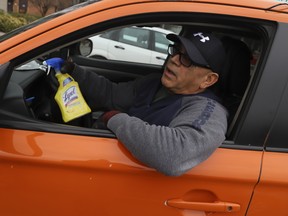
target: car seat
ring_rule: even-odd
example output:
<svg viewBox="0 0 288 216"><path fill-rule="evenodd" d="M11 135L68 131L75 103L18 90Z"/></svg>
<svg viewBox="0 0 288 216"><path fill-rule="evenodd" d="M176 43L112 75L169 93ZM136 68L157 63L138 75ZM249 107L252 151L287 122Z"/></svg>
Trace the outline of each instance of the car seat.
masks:
<svg viewBox="0 0 288 216"><path fill-rule="evenodd" d="M247 45L243 41L227 36L225 36L221 39L226 51L226 60L220 75L219 80L216 86L216 90L218 94L223 100L223 105L228 109L229 113L228 123L230 124L234 117L237 111L247 87L250 79L250 69L251 53Z"/></svg>

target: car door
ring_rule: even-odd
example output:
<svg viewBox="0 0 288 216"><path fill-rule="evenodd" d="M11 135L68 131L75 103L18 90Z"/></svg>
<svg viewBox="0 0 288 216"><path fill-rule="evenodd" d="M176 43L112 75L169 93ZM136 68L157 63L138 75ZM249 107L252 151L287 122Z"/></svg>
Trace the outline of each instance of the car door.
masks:
<svg viewBox="0 0 288 216"><path fill-rule="evenodd" d="M271 59L267 62L269 66L274 66L267 77L267 84L269 84L270 88L266 86L266 91L274 94L278 92L278 100L274 102L276 111L273 123L271 127L265 143L265 152L263 156L263 163L261 172L261 176L255 190L251 204L251 208L249 210L247 215L251 216L258 215L270 215L277 212L277 215L288 215L286 195L288 194L288 171L287 166L288 160L287 129L287 125L288 121L287 114L288 105L287 72L281 68L286 64L285 52L287 54L287 45L282 43L282 41L286 36L287 24L279 23L279 31L276 36L274 46L275 52L271 52ZM278 87L276 88L272 83L277 82ZM266 101L262 101L263 105Z"/></svg>
<svg viewBox="0 0 288 216"><path fill-rule="evenodd" d="M116 40L115 41L111 41L108 48L108 53L109 59L125 61L131 62L150 63L151 50L148 49L149 45L149 39L150 35L148 30L134 27L130 27L128 28L124 28L119 31L117 36L118 36Z"/></svg>
<svg viewBox="0 0 288 216"><path fill-rule="evenodd" d="M259 96L254 98L254 93L250 97L234 128L236 132L233 136L229 136L220 148L207 160L180 177L165 176L151 168L147 167L132 156L111 132L87 128L83 128L40 121L23 116L0 107L0 161L0 207L3 215L81 215L172 215L245 215L248 210L255 186L259 180L263 151L263 144L270 125L271 118L257 118L260 114L275 113L271 109L272 103L260 110L256 109ZM171 12L175 6L175 2L154 2L136 6L132 3L128 5L110 8L109 13L104 10L93 14L82 15L68 23L59 25L32 38L28 38L14 48L32 45L35 50L21 53L13 60L16 65L21 60L48 50L43 48L55 49L71 40L83 26L91 24L91 20L103 20L114 27L122 23L121 15L125 19L135 12L135 6L141 15L133 17L133 24L142 22L145 17L148 23L163 20L172 22L173 17L186 19L187 14L182 11L193 12L193 2L181 2L175 12ZM0 67L0 73L10 74L14 67L4 68ZM223 9L216 6L201 6L220 13ZM259 80L251 88L250 92L256 93L261 76L256 76ZM6 89L2 89L5 98L11 99L10 92ZM251 130L250 122L259 127L257 133ZM110 3L103 1L99 5L110 7ZM211 22L220 17L211 14ZM168 13L161 16L155 9ZM59 36L55 36L55 32L67 32ZM225 10L227 14L231 13L229 5ZM147 16L147 10L155 14ZM0 79L1 83L8 83L5 79ZM10 50L5 53L12 55ZM144 7L146 12L141 14ZM271 97L266 98L270 103ZM128 66L132 70L131 65Z"/></svg>
<svg viewBox="0 0 288 216"><path fill-rule="evenodd" d="M180 215L191 214L204 215L210 213L217 215L225 215L231 213L235 215L244 215L249 203L260 170L261 152L220 148L210 159L181 177L170 177L162 175L138 162L115 138L107 138L58 134L28 130L7 129L3 128L0 130L1 146L1 162L0 166L1 180L1 210L4 215L38 215L40 211L42 215L60 214L65 215L77 215L81 214L90 215L98 214L107 215L119 214L124 215L160 215Z"/></svg>

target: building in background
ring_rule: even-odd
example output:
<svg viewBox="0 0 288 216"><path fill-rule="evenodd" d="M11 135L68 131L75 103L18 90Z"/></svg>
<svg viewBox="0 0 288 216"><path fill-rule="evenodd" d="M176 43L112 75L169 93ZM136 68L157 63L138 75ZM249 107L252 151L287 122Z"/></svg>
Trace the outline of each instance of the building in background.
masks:
<svg viewBox="0 0 288 216"><path fill-rule="evenodd" d="M19 13L27 13L28 5L28 0L19 0L19 7L18 5L19 9Z"/></svg>
<svg viewBox="0 0 288 216"><path fill-rule="evenodd" d="M25 13L36 15L40 15L40 13L38 9L28 0L0 0L0 10L2 10L6 12L13 12L27 14ZM52 3L52 1L54 2L54 6L49 8L47 15L48 14L49 14L62 9L69 6L83 2L87 1L85 0L51 0ZM37 0L40 1L42 0Z"/></svg>
<svg viewBox="0 0 288 216"><path fill-rule="evenodd" d="M0 2L0 10L2 10L6 12L7 10L7 6L8 8L7 3L7 1L3 0L1 1Z"/></svg>
<svg viewBox="0 0 288 216"><path fill-rule="evenodd" d="M6 9L7 12L12 12L27 13L28 5L28 0L7 0L7 4Z"/></svg>

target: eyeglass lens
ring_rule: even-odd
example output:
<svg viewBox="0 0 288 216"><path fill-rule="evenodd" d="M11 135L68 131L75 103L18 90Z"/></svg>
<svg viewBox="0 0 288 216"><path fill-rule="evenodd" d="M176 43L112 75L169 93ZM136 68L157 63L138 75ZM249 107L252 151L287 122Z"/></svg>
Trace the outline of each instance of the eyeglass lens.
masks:
<svg viewBox="0 0 288 216"><path fill-rule="evenodd" d="M182 65L184 65L186 67L190 67L192 65L192 61L191 60L187 54L181 52L180 46L175 45L171 45L171 43L168 47L168 54L172 56L173 57L178 54L179 55L179 59Z"/></svg>

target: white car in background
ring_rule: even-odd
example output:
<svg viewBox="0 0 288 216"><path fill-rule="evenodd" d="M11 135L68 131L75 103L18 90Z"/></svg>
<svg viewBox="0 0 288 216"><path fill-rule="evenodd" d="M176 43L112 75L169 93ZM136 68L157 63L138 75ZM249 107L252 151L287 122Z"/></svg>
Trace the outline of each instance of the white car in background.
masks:
<svg viewBox="0 0 288 216"><path fill-rule="evenodd" d="M159 65L163 64L167 56L167 50L168 46L171 42L167 39L166 40L166 35L174 32L161 28L157 27L136 27L127 27L113 30L105 32L102 34L94 36L90 38L93 43L93 48L92 52L89 57L95 58L115 60L135 62L143 63L147 63Z"/></svg>

